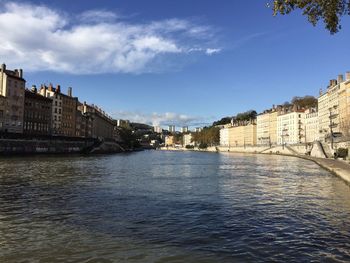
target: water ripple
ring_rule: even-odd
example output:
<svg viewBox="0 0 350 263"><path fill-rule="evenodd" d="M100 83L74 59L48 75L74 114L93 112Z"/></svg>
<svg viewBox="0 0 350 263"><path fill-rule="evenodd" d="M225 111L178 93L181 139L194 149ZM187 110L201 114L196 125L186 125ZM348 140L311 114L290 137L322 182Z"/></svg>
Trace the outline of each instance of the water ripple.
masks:
<svg viewBox="0 0 350 263"><path fill-rule="evenodd" d="M0 262L286 262L350 262L350 188L341 181L311 162L290 157L230 154L160 152L153 151L125 155L93 156L4 158L0 159Z"/></svg>

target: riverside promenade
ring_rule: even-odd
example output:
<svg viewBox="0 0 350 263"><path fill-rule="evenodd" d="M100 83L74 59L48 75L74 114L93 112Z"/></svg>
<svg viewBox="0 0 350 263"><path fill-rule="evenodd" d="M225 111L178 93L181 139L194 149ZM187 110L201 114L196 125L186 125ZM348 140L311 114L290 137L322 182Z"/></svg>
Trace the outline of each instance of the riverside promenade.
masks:
<svg viewBox="0 0 350 263"><path fill-rule="evenodd" d="M262 152L256 151L235 151L233 147L228 151L232 153L253 154L270 154L281 155L300 158L314 162L323 168L329 171L342 179L350 186L350 164L344 160L327 158L321 158L304 155L298 153L294 151L289 151L286 148L283 152L280 148L280 152L272 151L268 152L266 151ZM159 150L178 151L187 151L210 152L229 152L227 151L221 151L219 147L209 147L206 149L190 149L180 148L164 147Z"/></svg>
<svg viewBox="0 0 350 263"><path fill-rule="evenodd" d="M323 168L329 171L343 179L346 183L350 185L350 164L345 161L333 159L320 158L305 156L301 156L295 155L296 157L300 157L314 162L321 166Z"/></svg>

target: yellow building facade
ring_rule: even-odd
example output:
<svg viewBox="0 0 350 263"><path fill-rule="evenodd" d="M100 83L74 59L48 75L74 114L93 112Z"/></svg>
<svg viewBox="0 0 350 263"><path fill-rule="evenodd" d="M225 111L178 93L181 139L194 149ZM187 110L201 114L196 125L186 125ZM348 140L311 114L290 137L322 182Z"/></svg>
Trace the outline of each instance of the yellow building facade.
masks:
<svg viewBox="0 0 350 263"><path fill-rule="evenodd" d="M350 136L350 72L346 72L346 79L340 83L339 94L339 127L340 131L345 138L349 138Z"/></svg>
<svg viewBox="0 0 350 263"><path fill-rule="evenodd" d="M233 147L238 146L253 146L257 145L257 128L256 124L247 124L249 125L241 126L236 126L229 128L228 127L229 146Z"/></svg>
<svg viewBox="0 0 350 263"><path fill-rule="evenodd" d="M165 139L165 146L173 146L174 144L174 136L166 136Z"/></svg>

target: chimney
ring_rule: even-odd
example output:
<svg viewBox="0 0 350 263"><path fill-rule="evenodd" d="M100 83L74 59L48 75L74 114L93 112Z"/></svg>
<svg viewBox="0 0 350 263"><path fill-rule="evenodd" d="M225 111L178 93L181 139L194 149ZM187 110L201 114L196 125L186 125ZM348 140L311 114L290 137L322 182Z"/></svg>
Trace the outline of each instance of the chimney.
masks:
<svg viewBox="0 0 350 263"><path fill-rule="evenodd" d="M339 74L337 80L339 85L341 83L344 81L343 75L341 73L340 76Z"/></svg>
<svg viewBox="0 0 350 263"><path fill-rule="evenodd" d="M23 70L21 69L19 69L19 77L22 78L23 78Z"/></svg>
<svg viewBox="0 0 350 263"><path fill-rule="evenodd" d="M61 85L57 85L56 90L57 93L61 93L60 86Z"/></svg>
<svg viewBox="0 0 350 263"><path fill-rule="evenodd" d="M19 74L18 69L15 69L14 72L16 77L19 77Z"/></svg>
<svg viewBox="0 0 350 263"><path fill-rule="evenodd" d="M4 62L1 66L1 70L3 73L6 69L6 65Z"/></svg>
<svg viewBox="0 0 350 263"><path fill-rule="evenodd" d="M350 80L350 71L349 71L347 72L346 73L346 80Z"/></svg>
<svg viewBox="0 0 350 263"><path fill-rule="evenodd" d="M71 97L72 97L72 87L68 87L68 96Z"/></svg>

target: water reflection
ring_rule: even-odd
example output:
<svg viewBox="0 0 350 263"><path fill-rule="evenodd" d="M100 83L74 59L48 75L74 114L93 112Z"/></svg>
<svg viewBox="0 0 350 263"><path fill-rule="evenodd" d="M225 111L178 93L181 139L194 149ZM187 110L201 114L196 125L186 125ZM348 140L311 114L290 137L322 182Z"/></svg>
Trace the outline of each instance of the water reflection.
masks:
<svg viewBox="0 0 350 263"><path fill-rule="evenodd" d="M110 262L204 262L291 261L350 260L350 194L348 186L313 163L303 160L278 156L200 153L158 152L153 151L124 155L96 156L2 158L0 165L0 262L36 261L51 262L86 262L90 260Z"/></svg>

